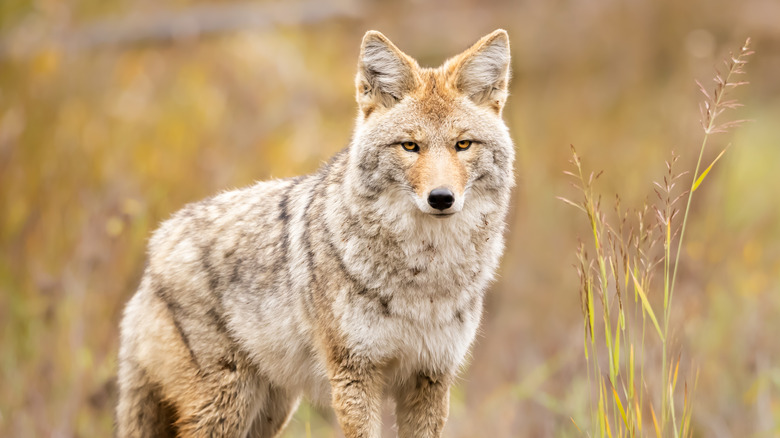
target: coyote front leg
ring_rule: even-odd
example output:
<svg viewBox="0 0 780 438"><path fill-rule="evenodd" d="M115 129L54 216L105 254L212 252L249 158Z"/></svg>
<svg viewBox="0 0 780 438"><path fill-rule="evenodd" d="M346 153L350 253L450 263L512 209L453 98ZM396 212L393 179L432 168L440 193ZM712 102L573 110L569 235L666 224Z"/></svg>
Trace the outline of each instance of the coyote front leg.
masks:
<svg viewBox="0 0 780 438"><path fill-rule="evenodd" d="M363 358L353 356L348 352L342 350L332 355L330 366L332 399L333 406L340 425L346 438L379 438L381 434L381 406L383 382L378 367Z"/></svg>
<svg viewBox="0 0 780 438"><path fill-rule="evenodd" d="M452 379L450 375L442 375L420 372L397 390L396 395L396 418L399 438L436 438L440 437L448 415L449 407L449 387Z"/></svg>

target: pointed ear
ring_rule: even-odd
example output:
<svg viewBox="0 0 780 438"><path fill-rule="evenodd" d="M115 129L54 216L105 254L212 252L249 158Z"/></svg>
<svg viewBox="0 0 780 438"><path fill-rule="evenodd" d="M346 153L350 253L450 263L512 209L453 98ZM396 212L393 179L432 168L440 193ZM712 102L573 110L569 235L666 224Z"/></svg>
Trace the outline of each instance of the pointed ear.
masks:
<svg viewBox="0 0 780 438"><path fill-rule="evenodd" d="M375 31L370 31L365 34L362 42L356 79L357 95L357 102L362 113L366 117L378 107L391 108L416 86L416 77L415 72L418 67L416 61L399 50L392 42L379 32Z"/></svg>
<svg viewBox="0 0 780 438"><path fill-rule="evenodd" d="M510 75L510 53L508 36L506 31L499 29L484 37L469 49L452 60L453 64L455 82L457 89L466 95L476 104L490 107L500 114L508 94L508 86Z"/></svg>

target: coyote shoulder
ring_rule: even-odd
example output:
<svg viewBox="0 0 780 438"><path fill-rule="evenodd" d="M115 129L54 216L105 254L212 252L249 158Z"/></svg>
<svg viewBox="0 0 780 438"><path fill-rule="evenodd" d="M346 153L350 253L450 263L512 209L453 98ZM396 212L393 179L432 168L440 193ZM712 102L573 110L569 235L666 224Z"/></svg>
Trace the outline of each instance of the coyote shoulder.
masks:
<svg viewBox="0 0 780 438"><path fill-rule="evenodd" d="M185 206L156 230L149 244L148 263L138 290L127 305L121 325L117 422L119 437L183 436L272 437L279 435L303 396L332 405L346 438L378 438L383 397L394 398L399 437L440 437L448 412L449 387L469 351L480 321L484 295L499 262L513 177L514 148L501 114L507 95L510 56L507 33L499 29L436 69L422 68L379 32L369 31L363 39L356 78L358 114L352 143L313 175L263 182Z"/></svg>

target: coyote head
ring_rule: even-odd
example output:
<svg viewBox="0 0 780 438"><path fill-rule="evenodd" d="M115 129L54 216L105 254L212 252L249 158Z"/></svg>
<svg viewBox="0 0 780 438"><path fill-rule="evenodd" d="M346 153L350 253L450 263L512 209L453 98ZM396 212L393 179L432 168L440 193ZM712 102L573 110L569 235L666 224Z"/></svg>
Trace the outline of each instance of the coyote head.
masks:
<svg viewBox="0 0 780 438"><path fill-rule="evenodd" d="M379 32L369 31L363 38L356 77L357 97L359 111L355 135L350 149L351 161L357 168L358 180L353 183L358 193L374 198L383 192L429 217L444 218L457 214L467 207L471 199L508 196L508 190L513 184L512 166L514 150L501 114L508 92L510 54L508 36L504 30L497 30L483 38L466 51L450 59L438 68L423 68L413 59L399 50L392 42Z"/></svg>

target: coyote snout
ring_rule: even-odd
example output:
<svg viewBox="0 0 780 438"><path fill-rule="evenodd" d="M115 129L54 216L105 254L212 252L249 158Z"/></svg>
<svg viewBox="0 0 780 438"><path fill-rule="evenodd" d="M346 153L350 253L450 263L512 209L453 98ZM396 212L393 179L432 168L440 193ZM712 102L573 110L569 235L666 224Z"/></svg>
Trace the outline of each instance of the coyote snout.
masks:
<svg viewBox="0 0 780 438"><path fill-rule="evenodd" d="M440 218L448 217L463 210L465 202L465 189L469 178L468 163L479 155L467 150L458 151L455 145L462 142L448 141L441 145L429 146L423 143L414 154L407 153L408 149L403 147L405 158L409 163L406 177L414 193L415 203L421 212Z"/></svg>
<svg viewBox="0 0 780 438"><path fill-rule="evenodd" d="M455 195L449 188L445 187L439 187L431 191L428 197L428 204L435 209L439 210L443 212L448 209L454 204L455 200Z"/></svg>
<svg viewBox="0 0 780 438"><path fill-rule="evenodd" d="M440 219L449 217L459 212L463 208L465 199L462 192L457 194L449 185L442 185L427 191L426 195L417 198L417 204L421 211L435 217Z"/></svg>

